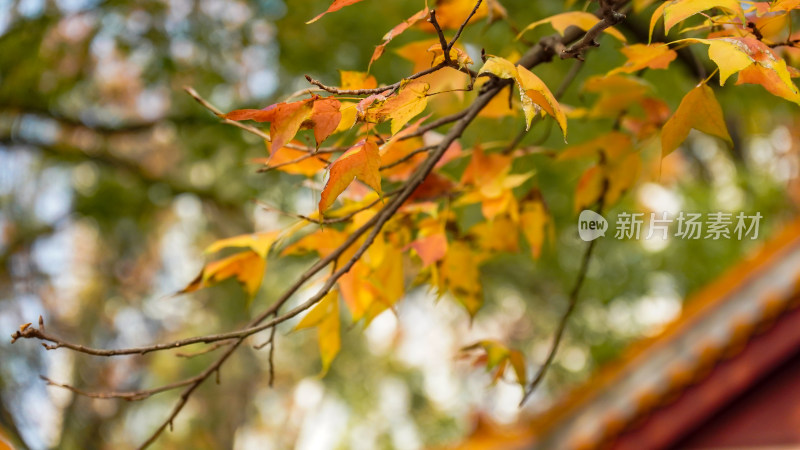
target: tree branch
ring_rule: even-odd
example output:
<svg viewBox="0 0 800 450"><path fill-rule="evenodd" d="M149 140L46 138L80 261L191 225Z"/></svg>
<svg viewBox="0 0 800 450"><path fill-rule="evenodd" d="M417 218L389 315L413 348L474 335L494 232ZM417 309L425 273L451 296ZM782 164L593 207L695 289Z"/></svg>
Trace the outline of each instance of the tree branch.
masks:
<svg viewBox="0 0 800 450"><path fill-rule="evenodd" d="M581 264L574 284L569 294L567 308L561 318L557 327L552 343L545 361L540 367L536 375L526 388L523 397L518 406L523 406L543 380L546 373L551 366L559 347L570 318L577 304L579 294L585 280L594 249L598 240L596 239L589 242L581 260ZM598 214L602 214L606 196L609 186L609 180L607 176L604 176L602 188L597 207L595 211ZM605 159L601 153L601 167L604 163Z"/></svg>
<svg viewBox="0 0 800 450"><path fill-rule="evenodd" d="M494 78L485 84L472 104L464 110L463 114L440 142L403 185L398 193L384 207L357 229L335 250L312 265L268 308L248 323L247 327L234 331L212 335L195 337L169 343L131 349L100 350L62 342L46 333L42 324L39 329L23 328L12 336L13 340L20 338L36 338L57 344L53 347L43 343L48 348L66 347L81 352L103 356L122 354L140 354L198 343L218 342L228 340L232 341L222 355L198 375L176 383L158 388L159 392L176 387L186 387L166 419L142 445L142 449L152 444L167 427L171 427L174 420L195 390L215 372L218 376L221 367L247 337L275 326L292 318L316 304L331 290L341 276L348 272L372 244L386 224L425 179L453 142L459 138L478 114L508 83ZM315 295L296 307L279 315L279 310L303 285L327 266L333 263L365 234L364 240L344 265L335 269ZM529 68L551 59L553 55L552 47L542 41L524 54L517 63ZM581 34L569 32L563 37L551 37L550 41L563 45L579 38ZM452 42L456 40L481 3L479 0L472 12L462 25ZM441 64L411 76L418 77L445 67ZM576 298L587 269L583 269L573 294ZM400 81L378 92L383 92L400 86ZM200 102L199 96L190 88L186 90ZM201 101L204 107L214 112L213 106ZM251 132L247 127L235 122L234 125ZM256 129L261 134L253 133L260 137L267 136ZM569 308L570 313L574 305Z"/></svg>

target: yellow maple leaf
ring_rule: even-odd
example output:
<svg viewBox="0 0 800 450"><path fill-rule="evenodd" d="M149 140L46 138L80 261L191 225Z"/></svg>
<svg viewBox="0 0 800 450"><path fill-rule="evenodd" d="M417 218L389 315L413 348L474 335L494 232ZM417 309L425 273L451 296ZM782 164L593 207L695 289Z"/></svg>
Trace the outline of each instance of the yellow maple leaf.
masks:
<svg viewBox="0 0 800 450"><path fill-rule="evenodd" d="M374 76L366 72L355 71L339 70L341 82L340 83L341 88L347 90L370 89L377 88L377 82Z"/></svg>
<svg viewBox="0 0 800 450"><path fill-rule="evenodd" d="M551 223L543 202L539 198L534 200L526 201L521 204L520 221L520 225L523 233L530 247L533 258L538 259L541 253L547 232L547 228Z"/></svg>
<svg viewBox="0 0 800 450"><path fill-rule="evenodd" d="M223 239L217 241L208 246L205 250L206 253L214 253L224 248L239 247L244 247L249 248L258 254L261 258L266 258L267 254L269 250L280 235L280 231L270 231L268 232L250 233Z"/></svg>
<svg viewBox="0 0 800 450"><path fill-rule="evenodd" d="M248 303L258 290L260 286L266 266L266 260L254 251L248 250L206 264L199 275L183 289L177 293L190 293L206 287L212 286L233 277L241 284L248 295Z"/></svg>
<svg viewBox="0 0 800 450"><path fill-rule="evenodd" d="M677 52L670 49L665 43L653 43L648 45L644 44L636 44L622 47L621 52L626 56L627 60L622 66L612 70L607 74L611 75L618 73L633 73L646 68L653 69L666 69L669 65L677 56Z"/></svg>
<svg viewBox="0 0 800 450"><path fill-rule="evenodd" d="M713 8L719 8L724 9L738 16L744 24L745 18L739 0L674 0L665 3L663 7L663 14L665 29L665 34L669 33L670 29L680 22L692 16ZM654 15L662 11L655 11Z"/></svg>
<svg viewBox="0 0 800 450"><path fill-rule="evenodd" d="M367 109L365 113L364 120L372 123L380 123L391 119L391 134L396 134L411 119L424 111L427 105L427 93L430 87L428 83L421 82L417 80L403 83L397 94L384 100L377 102Z"/></svg>
<svg viewBox="0 0 800 450"><path fill-rule="evenodd" d="M721 107L717 101L712 89L704 83L697 86L684 97L675 113L664 125L661 136L662 148L662 157L666 156L676 149L686 138L692 128L720 138L733 145L725 123Z"/></svg>
<svg viewBox="0 0 800 450"><path fill-rule="evenodd" d="M567 128L566 117L558 102L550 91L540 78L521 65L517 66L502 57L490 56L479 71L479 75L488 73L500 78L514 80L520 91L521 102L526 119L526 126L529 128L533 118L541 109L555 119L562 131L565 141Z"/></svg>
<svg viewBox="0 0 800 450"><path fill-rule="evenodd" d="M562 36L564 36L566 29L571 26L575 26L585 31L589 30L601 20L592 13L577 11L574 11L557 14L547 18L536 21L528 25L517 35L518 40L524 33L532 30L543 24L549 24ZM625 43L626 39L619 31L612 27L604 29L604 32Z"/></svg>
<svg viewBox="0 0 800 450"><path fill-rule="evenodd" d="M325 375L328 371L331 365L341 348L340 326L338 292L336 291L330 291L307 313L295 327L294 330L299 330L313 327L317 327L318 339L318 344L320 352L322 365L321 375Z"/></svg>

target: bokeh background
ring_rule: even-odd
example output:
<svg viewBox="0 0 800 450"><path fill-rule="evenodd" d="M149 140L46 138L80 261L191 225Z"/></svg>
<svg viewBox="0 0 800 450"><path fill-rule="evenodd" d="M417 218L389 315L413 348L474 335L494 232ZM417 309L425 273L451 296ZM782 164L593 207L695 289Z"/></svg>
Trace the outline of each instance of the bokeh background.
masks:
<svg viewBox="0 0 800 450"><path fill-rule="evenodd" d="M264 308L310 260L293 258L270 263L262 289L250 308L233 282L190 295L170 297L196 275L204 263L203 247L217 239L257 230L284 227L292 220L257 207L253 198L300 214L314 210L320 183L281 173L258 174L249 159L266 156L263 143L238 129L221 124L182 90L189 85L222 110L269 105L306 86L304 73L336 85L339 70L366 70L369 57L385 32L423 6L421 1L367 1L327 16L311 26L303 23L326 8L328 1L234 0L0 0L0 335L8 336L22 324L44 316L48 329L71 340L98 347L131 346L231 329ZM458 442L471 432L479 416L503 424L543 409L634 340L652 335L681 312L682 300L740 259L797 212L800 128L793 105L768 95L757 85L717 91L736 144L733 149L698 133L660 166L660 179L642 182L611 211L761 212L763 219L758 240L600 241L578 309L546 383L522 411L517 406L522 390L509 380L492 385L490 376L458 356L459 348L484 338L501 340L526 351L532 371L543 359L580 262L584 244L577 239L572 197L584 165L556 163L542 151L514 163L532 169L557 225L554 239L537 262L526 252L495 257L481 270L487 304L471 324L465 311L452 300L421 289L412 290L393 312L385 312L367 328L345 321L343 349L328 375L321 379L314 332L289 333L293 322L278 329L275 388L267 387L267 352L244 348L224 367L221 384L205 384L156 447L161 448L413 448ZM158 386L201 371L214 354L187 359L168 353L140 357L94 358L62 350L44 351L35 341L11 342L0 339L0 430L15 443L32 448L126 448L142 441L166 416L178 393L165 393L142 402L90 400L44 384L37 374L92 390L121 390ZM525 49L513 29L563 10L561 2L504 1L510 20L472 26L462 39L470 52L507 55ZM682 56L669 73L649 71L644 76L673 108L697 81L697 69ZM622 62L613 40L593 53L562 101L576 107L590 105L594 97L579 90L587 76L604 73ZM461 141L463 146L512 138L523 123L520 117L478 120ZM425 33L413 29L393 42L372 70L379 82L390 83L411 72L411 64L391 51ZM570 143L580 143L610 128L610 121L570 121ZM556 150L565 147L558 134L541 125L523 141ZM555 61L536 72L555 87L574 61ZM640 36L649 19L649 10L619 29L632 38Z"/></svg>

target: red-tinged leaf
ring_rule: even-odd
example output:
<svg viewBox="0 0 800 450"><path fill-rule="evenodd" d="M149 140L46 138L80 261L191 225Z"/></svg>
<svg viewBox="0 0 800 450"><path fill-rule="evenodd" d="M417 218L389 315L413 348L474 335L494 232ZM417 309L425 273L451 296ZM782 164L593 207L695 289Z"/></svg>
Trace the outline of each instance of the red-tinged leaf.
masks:
<svg viewBox="0 0 800 450"><path fill-rule="evenodd" d="M686 138L691 128L720 138L733 145L725 123L721 107L717 101L712 89L705 84L701 84L688 93L682 100L674 115L665 123L661 136L662 148L662 157L666 156L676 149Z"/></svg>
<svg viewBox="0 0 800 450"><path fill-rule="evenodd" d="M310 98L296 102L275 104L261 110L247 109L233 111L221 116L226 119L239 121L244 120L253 120L257 122L270 122L270 136L273 149L281 149L294 138L296 134L301 128L313 130L317 146L338 128L342 117L340 101L332 97L323 98L315 95Z"/></svg>
<svg viewBox="0 0 800 450"><path fill-rule="evenodd" d="M323 16L328 13L334 12L339 10L347 6L349 6L359 2L363 0L334 0L326 11L318 15L312 19L306 22L306 24L310 24L318 20Z"/></svg>
<svg viewBox="0 0 800 450"><path fill-rule="evenodd" d="M653 69L667 69L669 65L677 56L677 52L670 49L665 43L653 43L648 45L642 44L636 44L623 47L620 51L626 56L627 60L622 66L612 70L607 74L612 75L618 73L633 73L646 68Z"/></svg>
<svg viewBox="0 0 800 450"><path fill-rule="evenodd" d="M416 251L423 263L423 267L427 267L436 262L440 261L446 255L448 246L446 237L444 232L440 232L419 238L411 243L410 247Z"/></svg>
<svg viewBox="0 0 800 450"><path fill-rule="evenodd" d="M503 154L495 153L485 154L480 146L476 146L473 150L470 162L463 174L461 180L461 185L466 185L470 184L478 186L490 183L492 179L496 178L510 171L512 158Z"/></svg>
<svg viewBox="0 0 800 450"><path fill-rule="evenodd" d="M742 70L739 75L736 85L745 83L754 84L760 84L772 94L786 99L800 105L800 93L797 88L791 80L791 74L785 65L785 60L776 61L776 65L783 66L778 70L774 70L760 64L754 64Z"/></svg>
<svg viewBox="0 0 800 450"><path fill-rule="evenodd" d="M317 147L329 136L337 129L342 117L340 110L340 102L332 96L315 100L309 119L302 126L313 129L314 134Z"/></svg>
<svg viewBox="0 0 800 450"><path fill-rule="evenodd" d="M248 120L253 120L257 122L270 122L270 136L273 147L279 149L285 146L285 144L291 141L299 130L304 121L309 118L313 108L313 103L319 97L315 97L297 102L275 104L261 110L248 109L240 110L236 110L223 115L224 118L237 121Z"/></svg>
<svg viewBox="0 0 800 450"><path fill-rule="evenodd" d="M328 371L331 365L341 347L339 308L338 291L331 291L320 300L303 318L295 327L294 330L299 330L313 327L317 327L318 341L322 364L322 368L321 375L325 375Z"/></svg>
<svg viewBox="0 0 800 450"><path fill-rule="evenodd" d="M372 141L364 140L352 147L338 158L331 166L329 178L321 194L319 205L319 211L321 215L329 208L340 194L357 178L381 194L381 182L379 170L381 162L377 145Z"/></svg>
<svg viewBox="0 0 800 450"><path fill-rule="evenodd" d="M587 12L573 11L558 14L532 23L523 29L518 36L518 39L524 33L532 30L541 25L549 23L562 37L565 33L566 29L571 26L575 26L585 31L589 30L600 21L599 17ZM625 43L626 39L619 31L612 27L604 29L604 32Z"/></svg>
<svg viewBox="0 0 800 450"><path fill-rule="evenodd" d="M369 62L369 67L382 55L386 47L391 40L401 34L420 20L424 19L428 16L429 12L428 8L423 8L423 9L401 23L397 25L384 35L382 39L383 42L376 47Z"/></svg>
<svg viewBox="0 0 800 450"><path fill-rule="evenodd" d="M415 202L430 200L440 198L448 194L454 186L453 182L448 179L436 173L430 173L425 179L414 191L405 202L408 204Z"/></svg>

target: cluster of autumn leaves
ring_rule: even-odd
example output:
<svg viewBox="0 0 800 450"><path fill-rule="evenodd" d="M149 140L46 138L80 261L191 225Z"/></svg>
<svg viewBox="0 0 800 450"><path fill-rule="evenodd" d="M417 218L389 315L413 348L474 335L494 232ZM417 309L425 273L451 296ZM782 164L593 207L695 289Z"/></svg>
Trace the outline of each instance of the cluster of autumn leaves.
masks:
<svg viewBox="0 0 800 450"><path fill-rule="evenodd" d="M441 65L437 70L381 90L373 76L360 72L341 71L340 91L366 90L364 98L351 95L314 95L298 101L277 103L261 110L236 110L223 116L227 119L270 123L270 157L265 164L282 171L312 177L328 175L316 211L285 230L256 233L217 241L207 249L208 254L231 248L244 249L206 265L199 277L182 291L187 293L233 277L242 284L251 299L258 291L270 251L285 257L310 253L324 258L341 249L349 235L381 210L385 187L404 183L427 156L425 150L442 138L435 131L419 132L430 120L431 114L411 121L428 109L429 98L449 104L471 101L466 88L495 79L508 80L508 88L519 94L513 102L501 92L480 114L486 119L522 113L527 128L536 118L552 117L566 140L568 120L614 119L616 126L609 132L556 153L558 161L583 160L596 161L578 180L574 201L576 211L601 203L611 205L636 183L643 168L643 153L655 146L663 157L677 149L693 128L731 143L721 108L707 79L687 93L674 113L653 86L634 74L647 70L667 69L677 57L676 49L690 45L708 45L708 56L718 67L720 86L737 73L737 84L759 84L772 94L800 105L800 94L792 81L799 71L789 66L775 48L795 37L786 35L792 10L800 8L800 0L783 0L751 3L746 11L737 0L675 0L661 3L652 15L650 34L662 19L665 34L689 18L703 14L703 23L680 30L705 37L688 37L668 43L626 44L620 50L626 62L606 74L589 77L581 89L597 99L587 107L562 106L539 76L508 58L487 55L477 72L468 68L475 63L463 49L453 45L447 56L438 38L410 43L396 51L414 63L414 73ZM480 144L465 150L456 142L449 148L428 177L385 226L374 242L330 292L298 323L297 328L317 327L324 372L339 351L339 297L343 300L353 321L370 321L400 301L410 286L427 284L440 294L449 293L474 316L484 302L479 266L498 252L519 252L523 236L533 257L537 259L554 227L538 189L530 188L532 173L512 173L512 162L524 149L499 152L485 151ZM488 367L501 376L506 367L512 367L520 384L525 384L525 357L495 341L483 341L470 348L483 348ZM595 15L584 12L566 12L529 24L519 35L548 24L562 36L571 25L588 31L600 21ZM439 24L444 30L458 28L474 7L474 0L440 0L435 7ZM374 52L370 65L382 55L392 39L412 26L430 27L428 6L387 33ZM484 220L466 230L458 227L458 208L478 204ZM472 19L504 17L505 11L496 0L484 2ZM338 134L337 146L354 133L357 139L336 157L320 145ZM361 237L336 257L337 267L350 260L365 238ZM471 158L460 177L442 168L457 159ZM295 137L302 129L311 130L315 144L307 145ZM335 0L325 15L361 0ZM617 29L609 28L604 32L623 43L627 40ZM633 8L640 11L655 0L637 0ZM389 122L388 133L378 125Z"/></svg>

